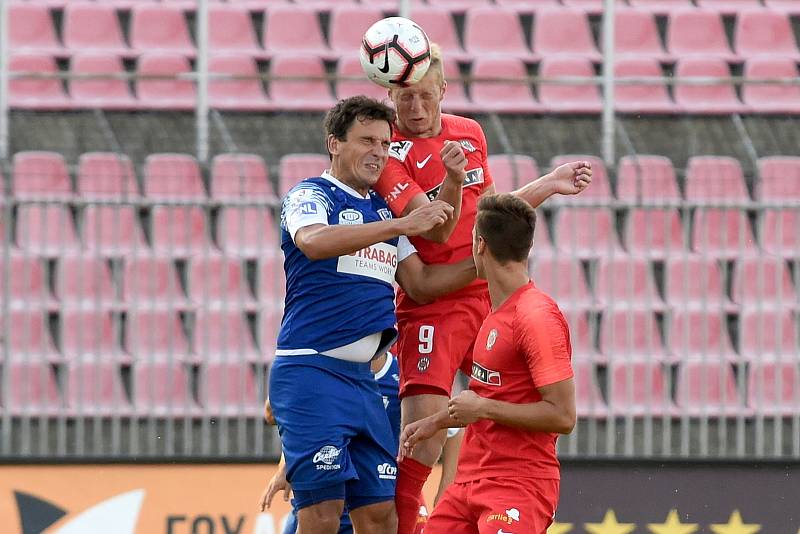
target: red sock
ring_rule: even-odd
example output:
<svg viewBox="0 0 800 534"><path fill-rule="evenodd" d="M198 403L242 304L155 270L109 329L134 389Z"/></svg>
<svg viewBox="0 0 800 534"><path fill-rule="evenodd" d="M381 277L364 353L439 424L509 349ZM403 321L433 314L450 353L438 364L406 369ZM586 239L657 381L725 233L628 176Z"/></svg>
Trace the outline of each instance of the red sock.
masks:
<svg viewBox="0 0 800 534"><path fill-rule="evenodd" d="M400 464L397 478L395 503L398 517L398 534L413 534L416 528L422 491L424 484L431 472L432 468L410 458L404 458Z"/></svg>

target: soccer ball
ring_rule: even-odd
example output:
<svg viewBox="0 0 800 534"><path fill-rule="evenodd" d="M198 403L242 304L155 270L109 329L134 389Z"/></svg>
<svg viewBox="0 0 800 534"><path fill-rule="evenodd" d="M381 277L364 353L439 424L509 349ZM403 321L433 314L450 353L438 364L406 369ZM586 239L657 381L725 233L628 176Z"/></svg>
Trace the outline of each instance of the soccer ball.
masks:
<svg viewBox="0 0 800 534"><path fill-rule="evenodd" d="M400 17L389 17L376 22L364 34L360 51L361 64L368 78L379 85L389 88L396 87L404 87L419 82L426 73L430 65L430 44L427 36L420 26L408 19Z"/></svg>

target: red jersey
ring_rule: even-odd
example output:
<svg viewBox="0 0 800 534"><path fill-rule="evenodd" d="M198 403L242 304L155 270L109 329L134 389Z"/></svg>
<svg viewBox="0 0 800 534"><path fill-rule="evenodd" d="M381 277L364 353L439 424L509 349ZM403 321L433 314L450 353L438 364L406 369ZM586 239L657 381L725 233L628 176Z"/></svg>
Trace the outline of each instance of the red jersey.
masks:
<svg viewBox="0 0 800 534"><path fill-rule="evenodd" d="M555 302L548 296L537 289L532 282L520 288L497 309L486 318L477 337L473 354L473 364L469 388L482 397L518 404L534 403L541 400L540 388L572 377L570 336L567 323ZM456 481L461 483L492 477L522 477L560 479L559 463L556 456L556 433L533 432L507 426L488 420L481 420L468 426L460 453Z"/></svg>
<svg viewBox="0 0 800 534"><path fill-rule="evenodd" d="M419 237L410 238L422 260L428 264L450 264L463 260L471 255L472 231L476 216L478 199L486 188L493 183L487 162L488 153L485 136L480 125L475 120L453 115L441 114L442 130L438 136L427 138L409 138L395 131L389 151L389 159L385 169L374 188L385 200L394 214L400 216L412 198L421 192L434 200L447 173L439 155L445 141L451 140L460 142L467 158L466 177L463 188L460 218L449 240L442 245ZM486 283L482 280L475 280L470 286L452 294L456 298L464 291L474 293L476 289L485 291ZM416 307L416 303L407 298L401 291L398 297L398 310Z"/></svg>

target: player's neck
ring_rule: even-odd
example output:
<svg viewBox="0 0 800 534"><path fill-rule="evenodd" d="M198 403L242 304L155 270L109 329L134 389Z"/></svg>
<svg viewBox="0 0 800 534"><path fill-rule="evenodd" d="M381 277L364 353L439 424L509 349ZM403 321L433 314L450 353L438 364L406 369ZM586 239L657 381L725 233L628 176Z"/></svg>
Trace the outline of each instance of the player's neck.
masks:
<svg viewBox="0 0 800 534"><path fill-rule="evenodd" d="M493 311L497 310L507 299L521 287L529 283L530 279L525 263L509 262L504 265L496 263L486 270L486 277Z"/></svg>
<svg viewBox="0 0 800 534"><path fill-rule="evenodd" d="M397 131L404 137L411 138L432 138L441 134L442 128L441 113L434 122L431 128L419 133L414 133L405 128L404 124L398 121L396 124Z"/></svg>

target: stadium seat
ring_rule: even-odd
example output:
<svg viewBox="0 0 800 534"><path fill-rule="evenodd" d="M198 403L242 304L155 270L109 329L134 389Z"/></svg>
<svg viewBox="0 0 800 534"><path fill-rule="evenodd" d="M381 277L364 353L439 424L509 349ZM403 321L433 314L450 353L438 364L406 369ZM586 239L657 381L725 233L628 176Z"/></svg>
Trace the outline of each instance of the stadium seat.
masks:
<svg viewBox="0 0 800 534"><path fill-rule="evenodd" d="M324 78L326 73L322 60L318 57L311 55L302 55L294 53L284 53L273 57L270 68L272 77L269 90L272 99L280 110L291 111L327 111L335 104L328 83ZM281 79L283 77L299 77L317 78L305 80Z"/></svg>
<svg viewBox="0 0 800 534"><path fill-rule="evenodd" d="M756 199L764 201L770 201L783 202L788 199L800 200L800 157L794 156L774 156L772 157L763 157L758 160L758 178L755 193Z"/></svg>
<svg viewBox="0 0 800 534"><path fill-rule="evenodd" d="M82 227L82 240L86 250L95 254L110 256L123 256L139 251L144 252L149 251L134 206L86 206Z"/></svg>
<svg viewBox="0 0 800 534"><path fill-rule="evenodd" d="M751 107L754 112L761 113L792 114L800 114L800 86L795 85L748 83L742 86L742 98L745 104ZM798 78L797 62L793 59L778 57L761 56L748 59L745 65L744 77L751 79L763 79Z"/></svg>
<svg viewBox="0 0 800 534"><path fill-rule="evenodd" d="M512 9L521 14L531 14L543 9L551 9L560 6L559 0L495 0L495 3L506 8Z"/></svg>
<svg viewBox="0 0 800 534"><path fill-rule="evenodd" d="M702 255L675 255L668 258L664 267L665 279L665 300L673 309L704 308L709 310L727 308L728 304L720 268L716 260Z"/></svg>
<svg viewBox="0 0 800 534"><path fill-rule="evenodd" d="M200 309L197 314L194 327L194 344L195 352L204 362L215 361L233 361L241 363L247 362L260 362L264 360L256 347L248 325L244 313L238 310L218 310Z"/></svg>
<svg viewBox="0 0 800 534"><path fill-rule="evenodd" d="M618 83L615 88L615 109L621 113L648 114L675 113L679 110L670 98L665 84L661 83L657 84L650 83L638 84ZM656 79L660 78L664 75L656 58L637 57L621 58L615 62L614 74L618 78L637 78L646 77Z"/></svg>
<svg viewBox="0 0 800 534"><path fill-rule="evenodd" d="M127 352L134 360L144 360L187 361L192 359L190 346L178 312L174 310L154 310L145 305L129 311L125 325L125 336Z"/></svg>
<svg viewBox="0 0 800 534"><path fill-rule="evenodd" d="M69 209L62 205L51 204L47 205L19 205L17 216L17 244L23 250L46 256L57 256L69 252L78 251L80 245Z"/></svg>
<svg viewBox="0 0 800 534"><path fill-rule="evenodd" d="M325 43L316 12L312 8L299 5L285 5L277 4L268 8L265 19L263 31L264 39L264 47L269 54L293 54L304 53L321 57L329 57L331 52ZM300 27L304 31L297 31Z"/></svg>
<svg viewBox="0 0 800 534"><path fill-rule="evenodd" d="M773 306L783 308L797 308L800 304L800 300L792 283L791 275L787 265L783 258L760 255L751 257L744 257L737 259L732 282L732 300L737 304L754 306L758 305Z"/></svg>
<svg viewBox="0 0 800 534"><path fill-rule="evenodd" d="M603 208L561 208L557 215L555 227L556 233L553 240L560 252L580 258L595 258L614 253L622 253L616 233L614 218L610 210Z"/></svg>
<svg viewBox="0 0 800 534"><path fill-rule="evenodd" d="M574 376L576 409L578 417L585 417L600 418L605 417L608 413L608 408L602 396L595 374L595 369L593 363L589 361L574 360L572 364Z"/></svg>
<svg viewBox="0 0 800 534"><path fill-rule="evenodd" d="M615 51L615 57L621 59L626 56L641 57L654 60L668 59L661 42L655 18L651 12L635 9L628 9L620 8L615 11L615 29L614 33Z"/></svg>
<svg viewBox="0 0 800 534"><path fill-rule="evenodd" d="M681 362L678 371L676 389L676 403L684 414L695 417L709 417L745 415L748 411L742 406L736 386L732 365L728 362L716 361L690 361Z"/></svg>
<svg viewBox="0 0 800 534"><path fill-rule="evenodd" d="M488 163L495 186L497 192L502 193L510 192L522 186L539 177L540 175L537 163L532 157L518 154L493 154L488 157Z"/></svg>
<svg viewBox="0 0 800 534"><path fill-rule="evenodd" d="M127 55L132 52L125 43L120 23L115 10L111 5L104 3L81 1L68 2L64 10L62 36L64 46L72 52L87 51L101 51L108 54Z"/></svg>
<svg viewBox="0 0 800 534"><path fill-rule="evenodd" d="M61 349L66 359L78 361L95 359L110 360L126 360L127 356L122 351L118 343L119 335L119 322L110 311L91 308L84 309L74 308L65 308L61 314L61 326L60 331Z"/></svg>
<svg viewBox="0 0 800 534"><path fill-rule="evenodd" d="M443 67L447 86L444 99L442 103L442 108L445 112L452 113L462 113L466 114L475 110L475 106L471 102L468 97L465 89L465 85L458 64L454 61L449 61L445 57Z"/></svg>
<svg viewBox="0 0 800 534"><path fill-rule="evenodd" d="M800 4L795 0L764 0L765 4L768 9L785 13L791 15L796 15L800 14Z"/></svg>
<svg viewBox="0 0 800 534"><path fill-rule="evenodd" d="M60 55L64 53L64 49L58 41L56 37L55 27L47 6L42 4L27 2L10 2L8 9L8 43L9 49L15 52L32 51L43 54Z"/></svg>
<svg viewBox="0 0 800 534"><path fill-rule="evenodd" d="M78 79L70 80L70 94L76 107L85 108L95 108L115 110L133 110L138 108L138 103L130 93L127 80L121 79ZM86 53L76 53L71 60L71 73L82 75L121 75L126 72L118 55L99 52L88 52Z"/></svg>
<svg viewBox="0 0 800 534"><path fill-rule="evenodd" d="M260 349L263 356L267 361L273 359L282 317L282 310L273 306L268 304L259 311L258 318L258 337Z"/></svg>
<svg viewBox="0 0 800 534"><path fill-rule="evenodd" d="M0 325L8 334L8 338L3 342L8 344L8 355L10 360L29 361L37 361L58 362L62 360L61 356L56 349L49 333L47 312L39 309L22 309L18 310L10 310L8 314L0 316ZM6 356L3 350L0 354L0 361Z"/></svg>
<svg viewBox="0 0 800 534"><path fill-rule="evenodd" d="M133 49L139 53L158 51L162 51L190 56L194 55L195 51L184 16L183 10L178 6L166 4L158 4L142 3L135 5L131 12L130 41Z"/></svg>
<svg viewBox="0 0 800 534"><path fill-rule="evenodd" d="M689 84L678 83L674 88L674 96L678 109L687 113L705 115L743 113L749 111L748 107L741 103L738 99L733 85L723 81L724 82L711 82L699 84L695 83ZM730 70L725 60L713 58L687 57L680 57L676 67L675 76L679 78L701 77L705 78L728 79L731 75Z"/></svg>
<svg viewBox="0 0 800 534"><path fill-rule="evenodd" d="M662 363L654 361L612 361L609 366L608 372L610 376L609 408L612 414L624 416L628 415L637 417L650 416L673 416L678 413L670 395L670 391L666 385L666 375Z"/></svg>
<svg viewBox="0 0 800 534"><path fill-rule="evenodd" d="M13 160L13 189L16 197L22 199L57 199L68 200L73 197L72 187L66 164L62 155L56 152L36 151L24 151L15 153Z"/></svg>
<svg viewBox="0 0 800 534"><path fill-rule="evenodd" d="M695 56L705 59L715 58L730 61L737 59L736 55L730 49L721 16L713 11L697 9L674 10L670 13L666 40L668 52L675 57L685 60ZM692 72L691 75L705 75L712 74L712 72Z"/></svg>
<svg viewBox="0 0 800 534"><path fill-rule="evenodd" d="M800 53L797 46L789 17L782 13L765 9L757 10L742 10L738 15L734 43L734 47L738 55L745 58L763 55L800 60ZM750 0L751 4L757 0Z"/></svg>
<svg viewBox="0 0 800 534"><path fill-rule="evenodd" d="M562 0L563 4L571 8L582 10L589 14L594 15L602 14L604 7L604 0ZM616 2L619 6L623 6L627 5L627 0L616 0Z"/></svg>
<svg viewBox="0 0 800 534"><path fill-rule="evenodd" d="M735 361L739 358L734 351L728 335L725 315L721 310L705 308L675 310L672 316L668 337L671 355L676 361L699 360L724 361Z"/></svg>
<svg viewBox="0 0 800 534"><path fill-rule="evenodd" d="M147 109L190 110L194 109L196 94L194 83L188 79L177 79L178 76L187 75L192 72L188 59L183 55L171 53L154 52L142 54L138 61L138 74L143 77L150 76L160 76L177 77L173 79L138 79L136 83L136 90L138 98L142 107Z"/></svg>
<svg viewBox="0 0 800 534"><path fill-rule="evenodd" d="M562 204L571 206L575 206L586 203L591 204L595 204L599 202L611 202L613 199L608 173L603 160L595 156L583 154L564 154L553 157L550 162L550 169L551 171L562 165L578 161L585 161L590 163L593 171L591 186L576 196L571 196L568 200L567 196L559 195L552 196L550 202L553 204Z"/></svg>
<svg viewBox="0 0 800 534"><path fill-rule="evenodd" d="M736 209L702 208L695 211L692 229L692 249L697 252L715 257L737 257L746 253L757 253L757 248L746 212Z"/></svg>
<svg viewBox="0 0 800 534"><path fill-rule="evenodd" d="M641 10L646 10L658 15L664 15L674 11L691 7L691 0L628 0L631 6Z"/></svg>
<svg viewBox="0 0 800 534"><path fill-rule="evenodd" d="M358 56L364 31L374 23L384 18L381 9L367 4L345 4L336 6L330 11L329 32L329 42L333 55L340 58Z"/></svg>
<svg viewBox="0 0 800 534"><path fill-rule="evenodd" d="M3 276L8 271L8 293L6 293L6 284L0 282L0 302L7 302L11 309L26 308L30 306L46 308L53 304L46 279L44 266L38 258L12 253L8 255L0 254L0 272Z"/></svg>
<svg viewBox="0 0 800 534"><path fill-rule="evenodd" d="M528 48L518 14L513 10L495 6L479 6L468 9L465 16L464 29L464 47L467 53L477 59L483 56L492 56L501 55L505 58L515 58L525 60L531 60L535 57Z"/></svg>
<svg viewBox="0 0 800 534"><path fill-rule="evenodd" d="M602 59L595 45L587 16L582 11L568 8L556 8L558 9L540 10L536 14L532 36L531 48L536 55L543 58L550 59L558 55L576 56L595 61Z"/></svg>
<svg viewBox="0 0 800 534"><path fill-rule="evenodd" d="M261 81L258 77L259 73L255 60L248 55L236 52L225 55L216 55L209 57L209 74L237 77L236 79L210 79L208 90L209 104L211 108L225 110L252 111L265 111L273 107L266 95ZM238 78L239 77L251 77L248 79Z"/></svg>
<svg viewBox="0 0 800 534"><path fill-rule="evenodd" d="M678 186L675 171L671 161L667 157L655 155L638 155L634 156L625 156L619 159L617 174L617 196L621 201L635 202L646 201L650 203L679 203L682 199Z"/></svg>
<svg viewBox="0 0 800 534"><path fill-rule="evenodd" d="M222 52L237 52L246 54L250 57L262 59L268 56L260 46L248 10L243 6L228 4L210 4L209 9L209 50L216 54Z"/></svg>
<svg viewBox="0 0 800 534"><path fill-rule="evenodd" d="M570 257L564 256L546 257L537 257L534 253L531 268L532 278L537 287L555 299L561 305L569 309L588 309L594 306L594 300L589 290L580 262Z"/></svg>
<svg viewBox="0 0 800 534"><path fill-rule="evenodd" d="M130 305L132 309L170 308L174 310L184 309L188 307L188 301L183 291L176 267L170 259L162 257L150 256L140 256L125 260L123 270L123 300Z"/></svg>
<svg viewBox="0 0 800 534"><path fill-rule="evenodd" d="M612 308L604 309L600 330L599 344L600 350L610 361L617 360L624 361L635 360L660 361L665 359L666 354L654 312L650 310L631 308L626 309L620 308L616 309Z"/></svg>
<svg viewBox="0 0 800 534"><path fill-rule="evenodd" d="M761 243L764 250L769 253L788 258L800 259L800 210L782 209L766 209L761 225Z"/></svg>
<svg viewBox="0 0 800 534"><path fill-rule="evenodd" d="M54 370L49 363L37 360L12 361L4 366L4 380L7 387L4 396L4 412L14 415L27 416L54 415L62 411L61 402Z"/></svg>
<svg viewBox="0 0 800 534"><path fill-rule="evenodd" d="M206 414L218 414L228 416L242 416L257 417L261 415L261 403L257 395L255 379L252 369L248 366L236 361L225 361L221 362L208 362L202 366L200 384L199 388L201 403Z"/></svg>
<svg viewBox="0 0 800 534"><path fill-rule="evenodd" d="M424 29L430 41L439 44L443 52L444 65L466 59L470 56L465 52L459 40L455 24L450 10L439 5L413 5L411 12L411 17L418 25Z"/></svg>
<svg viewBox="0 0 800 534"><path fill-rule="evenodd" d="M370 81L365 77L358 54L343 55L337 62L336 76L337 74L336 89L336 98L341 99L358 95L366 95L380 101L388 101L388 90ZM342 79L348 77L352 79Z"/></svg>
<svg viewBox="0 0 800 534"><path fill-rule="evenodd" d="M144 170L144 191L146 196L152 199L172 199L201 200L206 198L206 193L199 167L194 157L182 154L151 154L146 158Z"/></svg>
<svg viewBox="0 0 800 534"><path fill-rule="evenodd" d="M223 201L229 200L274 200L274 196L268 175L268 170L263 159L258 155L229 153L230 154L219 154L213 158L211 172L211 194L212 198Z"/></svg>
<svg viewBox="0 0 800 534"><path fill-rule="evenodd" d="M601 307L611 307L619 305L630 307L638 307L654 310L663 308L663 303L656 287L654 278L649 261L640 257L616 256L614 257L601 257L597 265L594 286L596 300Z"/></svg>
<svg viewBox="0 0 800 534"><path fill-rule="evenodd" d="M154 252L175 257L181 257L196 254L207 254L217 252L211 242L209 229L205 211L199 207L169 207L157 206L152 209L152 240L151 244Z"/></svg>
<svg viewBox="0 0 800 534"><path fill-rule="evenodd" d="M717 11L726 15L739 15L750 10L762 8L760 0L697 0L697 3L700 8Z"/></svg>
<svg viewBox="0 0 800 534"><path fill-rule="evenodd" d="M748 374L747 405L758 414L777 416L793 416L800 412L800 370L796 361L757 361L751 363Z"/></svg>
<svg viewBox="0 0 800 534"><path fill-rule="evenodd" d="M189 383L189 377L184 364L179 362L151 361L137 361L133 367L133 399L136 412L142 417L175 417L199 415L200 411L192 395Z"/></svg>
<svg viewBox="0 0 800 534"><path fill-rule="evenodd" d="M204 308L241 309L253 309L255 304L247 282L245 272L241 260L223 255L211 255L193 258L189 261L188 277L188 292L191 300Z"/></svg>
<svg viewBox="0 0 800 534"><path fill-rule="evenodd" d="M54 78L13 78L8 81L9 95L9 107L19 109L58 110L70 109L72 105L71 99L67 95L60 79ZM55 59L49 55L30 52L32 53L12 53L9 58L8 69L11 74L27 73L44 74L56 74L58 70Z"/></svg>
<svg viewBox="0 0 800 534"><path fill-rule="evenodd" d="M327 155L315 154L296 153L294 154L287 154L281 157L279 165L279 188L278 195L282 197L299 182L306 178L319 176L322 172L330 167L330 159Z"/></svg>
<svg viewBox="0 0 800 534"><path fill-rule="evenodd" d="M602 354L598 353L594 346L594 333L590 325L587 309L571 308L566 304L560 307L569 326L573 360L577 360L590 361L598 363L605 363L605 358Z"/></svg>
<svg viewBox="0 0 800 534"><path fill-rule="evenodd" d="M89 256L74 256L70 255L59 258L55 277L54 292L56 296L63 305L99 309L106 308L114 304L116 300L116 291L113 283L109 266L103 259Z"/></svg>
<svg viewBox="0 0 800 534"><path fill-rule="evenodd" d="M739 351L742 358L752 361L775 359L791 359L798 360L798 348L797 343L798 335L797 326L792 311L786 307L782 309L757 307L743 309L739 317Z"/></svg>
<svg viewBox="0 0 800 534"><path fill-rule="evenodd" d="M687 163L685 188L687 200L702 203L706 201L712 203L723 202L746 203L750 200L741 165L738 160L730 157L716 156L692 156Z"/></svg>
<svg viewBox="0 0 800 534"><path fill-rule="evenodd" d="M225 254L234 257L251 258L275 256L279 255L279 231L271 213L268 209L253 207L225 207L220 211L217 227L217 242Z"/></svg>
<svg viewBox="0 0 800 534"><path fill-rule="evenodd" d="M77 177L77 191L79 196L85 199L125 199L138 198L139 194L136 176L132 163L127 155L108 152L90 152L82 154L79 159Z"/></svg>
<svg viewBox="0 0 800 534"><path fill-rule="evenodd" d="M435 5L444 7L457 15L462 14L468 10L480 7L485 7L490 4L490 0L436 0Z"/></svg>
<svg viewBox="0 0 800 534"><path fill-rule="evenodd" d="M526 68L522 60L513 57L489 56L480 56L473 62L472 71L471 96L474 108L482 111L500 113L535 113L543 109L535 100L527 76ZM481 78L502 78L518 80L501 82L493 81L482 81Z"/></svg>
<svg viewBox="0 0 800 534"><path fill-rule="evenodd" d="M562 77L573 78L592 78L595 73L590 59L581 57L562 57L546 54L539 67L539 75L540 79L538 89L539 100L546 111L558 113L599 113L602 108L601 94L597 85L584 83L564 82L547 83Z"/></svg>
<svg viewBox="0 0 800 534"><path fill-rule="evenodd" d="M280 257L274 255L259 257L258 278L258 286L257 297L262 305L269 306L273 308L282 306L285 295L286 282L285 277L285 272L283 268L283 263Z"/></svg>
<svg viewBox="0 0 800 534"><path fill-rule="evenodd" d="M67 366L66 407L69 413L74 416L125 416L130 414L132 407L126 395L118 363L106 361L73 361Z"/></svg>

